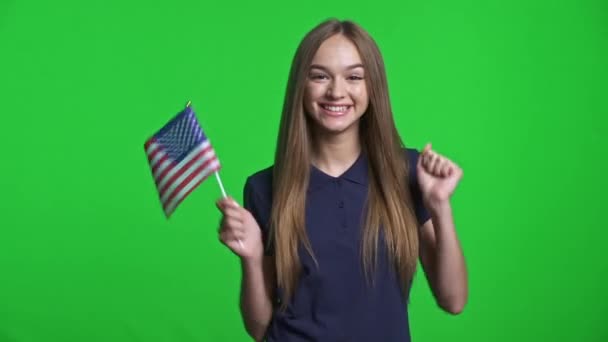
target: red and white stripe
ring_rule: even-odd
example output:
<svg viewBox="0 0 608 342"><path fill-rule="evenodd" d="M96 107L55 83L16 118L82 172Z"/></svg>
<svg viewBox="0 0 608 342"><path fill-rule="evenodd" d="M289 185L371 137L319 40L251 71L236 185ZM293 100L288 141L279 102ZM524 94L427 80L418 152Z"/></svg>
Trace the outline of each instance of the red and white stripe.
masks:
<svg viewBox="0 0 608 342"><path fill-rule="evenodd" d="M146 152L163 208L167 217L171 215L175 209L182 201L192 191L204 180L214 172L220 169L220 163L208 139L197 146L182 160L178 163L172 161L162 147L153 138L145 144Z"/></svg>

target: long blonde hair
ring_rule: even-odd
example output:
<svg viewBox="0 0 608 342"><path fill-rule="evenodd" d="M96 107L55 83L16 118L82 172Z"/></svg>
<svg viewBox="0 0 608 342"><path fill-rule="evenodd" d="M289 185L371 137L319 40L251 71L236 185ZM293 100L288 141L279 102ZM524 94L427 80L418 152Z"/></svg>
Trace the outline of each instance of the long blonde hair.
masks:
<svg viewBox="0 0 608 342"><path fill-rule="evenodd" d="M376 266L378 244L381 229L384 234L388 255L398 273L404 292L408 287L416 268L418 249L417 225L408 184L408 164L403 144L395 126L391 109L384 63L380 51L371 36L354 22L332 19L319 24L304 37L296 52L289 75L279 132L273 170L273 201L270 220L270 236L269 243L274 244L277 284L283 291L282 308L286 307L295 290L301 269L297 248L302 245L317 263L305 229L305 206L311 161L312 141L312 128L305 115L303 103L306 80L312 60L321 43L333 35L341 34L352 41L359 51L366 73L365 78L369 96L369 105L360 122L360 133L362 148L368 156L369 173L367 210L362 239L362 263L369 280Z"/></svg>

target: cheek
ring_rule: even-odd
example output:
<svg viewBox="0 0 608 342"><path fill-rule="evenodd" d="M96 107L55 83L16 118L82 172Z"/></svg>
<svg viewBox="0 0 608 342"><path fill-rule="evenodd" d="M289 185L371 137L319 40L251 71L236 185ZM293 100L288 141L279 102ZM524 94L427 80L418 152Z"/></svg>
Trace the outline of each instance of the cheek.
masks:
<svg viewBox="0 0 608 342"><path fill-rule="evenodd" d="M367 98L367 90L365 85L361 84L362 85L355 85L351 87L350 92L352 96L357 98L360 99Z"/></svg>
<svg viewBox="0 0 608 342"><path fill-rule="evenodd" d="M353 89L352 94L353 98L357 101L359 105L362 105L367 106L369 101L367 90L365 86L361 86Z"/></svg>
<svg viewBox="0 0 608 342"><path fill-rule="evenodd" d="M304 101L305 109L308 111L312 111L312 110L314 106L313 104L318 100L323 97L324 91L322 86L315 84L308 84L305 89L304 96Z"/></svg>
<svg viewBox="0 0 608 342"><path fill-rule="evenodd" d="M325 94L326 90L326 86L321 84L313 83L309 83L306 87L306 91L305 91L309 99L314 100L321 98Z"/></svg>

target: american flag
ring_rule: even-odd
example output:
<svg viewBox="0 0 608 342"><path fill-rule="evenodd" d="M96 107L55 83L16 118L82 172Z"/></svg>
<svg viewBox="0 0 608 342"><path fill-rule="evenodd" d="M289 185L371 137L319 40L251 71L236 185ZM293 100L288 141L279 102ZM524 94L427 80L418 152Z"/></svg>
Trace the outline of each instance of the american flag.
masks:
<svg viewBox="0 0 608 342"><path fill-rule="evenodd" d="M221 168L219 161L210 143L199 124L192 107L188 105L184 110L179 113L155 134L144 143L145 150L165 215L168 219L176 208L202 181Z"/></svg>

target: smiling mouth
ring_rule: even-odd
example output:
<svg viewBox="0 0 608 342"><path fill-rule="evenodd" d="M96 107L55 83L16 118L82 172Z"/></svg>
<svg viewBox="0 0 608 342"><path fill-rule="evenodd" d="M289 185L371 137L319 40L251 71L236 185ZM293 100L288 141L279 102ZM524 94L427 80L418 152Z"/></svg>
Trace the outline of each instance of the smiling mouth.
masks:
<svg viewBox="0 0 608 342"><path fill-rule="evenodd" d="M352 106L350 105L334 105L324 104L320 104L321 109L322 108L326 111L331 113L340 114L344 113Z"/></svg>

